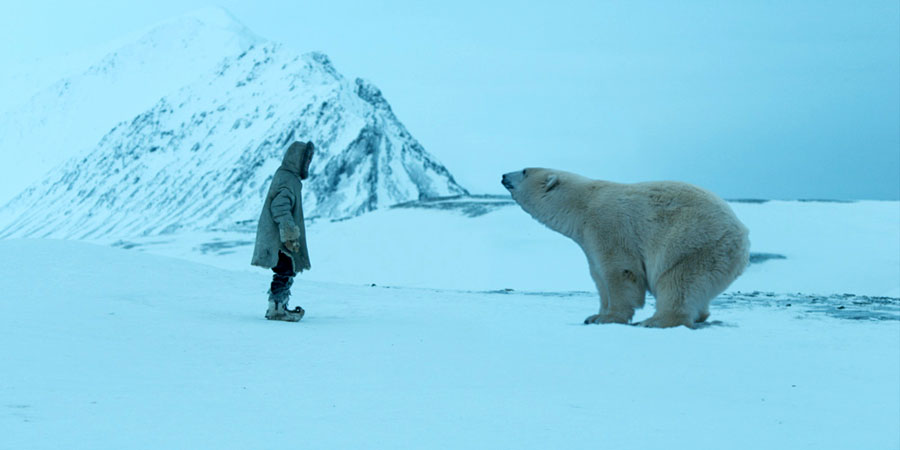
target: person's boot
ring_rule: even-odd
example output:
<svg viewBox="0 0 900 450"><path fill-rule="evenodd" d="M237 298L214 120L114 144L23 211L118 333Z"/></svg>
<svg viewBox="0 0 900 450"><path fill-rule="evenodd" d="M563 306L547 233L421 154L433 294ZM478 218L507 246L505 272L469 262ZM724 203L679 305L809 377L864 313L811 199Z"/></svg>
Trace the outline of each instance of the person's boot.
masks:
<svg viewBox="0 0 900 450"><path fill-rule="evenodd" d="M305 313L303 309L298 306L293 309L288 309L288 303L290 294L289 290L285 289L280 292L274 293L270 290L269 293L268 308L265 317L269 320L279 320L283 321L296 322L301 320Z"/></svg>

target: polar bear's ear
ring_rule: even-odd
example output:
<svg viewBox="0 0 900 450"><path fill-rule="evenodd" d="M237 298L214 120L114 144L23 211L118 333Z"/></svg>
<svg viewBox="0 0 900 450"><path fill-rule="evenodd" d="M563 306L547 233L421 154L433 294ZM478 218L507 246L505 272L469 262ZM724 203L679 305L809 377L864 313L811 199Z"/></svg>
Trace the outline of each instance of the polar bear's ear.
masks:
<svg viewBox="0 0 900 450"><path fill-rule="evenodd" d="M558 176L555 174L549 174L545 183L545 191L549 191L558 185L559 181Z"/></svg>

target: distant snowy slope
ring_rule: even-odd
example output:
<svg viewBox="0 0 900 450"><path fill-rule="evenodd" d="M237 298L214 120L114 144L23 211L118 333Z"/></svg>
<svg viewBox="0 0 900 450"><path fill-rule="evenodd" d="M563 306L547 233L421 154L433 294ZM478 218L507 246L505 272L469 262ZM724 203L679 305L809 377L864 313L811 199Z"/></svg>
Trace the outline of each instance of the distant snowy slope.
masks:
<svg viewBox="0 0 900 450"><path fill-rule="evenodd" d="M92 65L119 47L109 43L54 56L47 56L40 58L22 58L0 65L0 114L19 109L34 96L49 88L61 79L73 77L83 73Z"/></svg>
<svg viewBox="0 0 900 450"><path fill-rule="evenodd" d="M36 94L28 101L10 110L0 109L0 205L8 200L53 167L72 156L89 150L118 122L133 117L153 105L164 95L212 71L225 57L237 54L262 40L235 20L224 9L208 8L164 22L125 42L83 71L60 80ZM59 69L63 73L80 65L75 61L69 61ZM47 76L42 72L33 77L38 84ZM28 73L16 73L17 78L27 77ZM21 82L24 87L35 85Z"/></svg>
<svg viewBox="0 0 900 450"><path fill-rule="evenodd" d="M332 223L322 221L309 224L307 231L312 270L301 274L298 284L308 280L357 284L469 290L581 291L596 299L596 290L583 253L575 242L542 226L509 200L462 198L455 200L421 202L378 211L354 219ZM766 292L830 296L848 294L900 298L900 202L864 201L851 203L770 201L759 203L731 203L732 208L750 230L751 266L728 288L728 292ZM98 242L186 259L234 270L260 270L249 265L255 235L251 232L189 232L122 240L102 240ZM712 303L714 316L719 303L718 299Z"/></svg>
<svg viewBox="0 0 900 450"><path fill-rule="evenodd" d="M301 54L273 43L258 45L225 60L215 71L158 101L155 106L109 132L90 153L67 162L0 210L0 237L22 236L74 238L129 237L173 232L180 229L229 229L254 226L269 180L280 163L286 146L294 140L312 140L317 148L309 181L304 184L304 207L307 217L344 218L405 201L467 193L448 172L409 134L376 87L362 79L348 80L338 73L325 55L318 53Z"/></svg>

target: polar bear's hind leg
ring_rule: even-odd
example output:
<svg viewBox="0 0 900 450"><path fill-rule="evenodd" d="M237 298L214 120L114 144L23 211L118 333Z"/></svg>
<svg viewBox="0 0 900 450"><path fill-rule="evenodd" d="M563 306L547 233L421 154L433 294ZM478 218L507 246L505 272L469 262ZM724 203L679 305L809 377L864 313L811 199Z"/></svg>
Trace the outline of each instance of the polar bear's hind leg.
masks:
<svg viewBox="0 0 900 450"><path fill-rule="evenodd" d="M656 313L640 324L649 327L671 327L683 325L692 328L709 318L709 303L727 288L744 267L740 259L740 251L734 252L730 251L722 252L728 257L711 257L710 253L718 253L713 249L705 251L701 250L685 257L660 276L656 284Z"/></svg>

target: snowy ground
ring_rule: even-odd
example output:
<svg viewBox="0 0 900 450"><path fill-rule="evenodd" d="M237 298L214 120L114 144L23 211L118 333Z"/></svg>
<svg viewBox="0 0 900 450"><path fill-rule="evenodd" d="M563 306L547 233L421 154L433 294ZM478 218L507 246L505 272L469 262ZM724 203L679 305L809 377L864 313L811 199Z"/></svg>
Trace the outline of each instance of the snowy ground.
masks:
<svg viewBox="0 0 900 450"><path fill-rule="evenodd" d="M0 240L0 448L377 448L748 448L884 449L900 447L900 299L884 296L900 287L898 265L881 268L871 261L854 273L869 279L828 278L867 260L897 264L897 203L813 204L809 209L783 207L794 220L787 224L776 203L735 205L752 230L754 252L786 255L754 265L744 277L757 280L758 289L733 289L712 304L713 325L699 330L653 330L621 325L585 326L580 322L599 307L576 248L511 207L472 218L453 210L393 209L334 224L315 224L310 231L315 270L298 278L294 298L309 311L301 324L267 322L262 317L268 273L245 268L249 246L232 244L248 238L229 234L170 237L157 244L135 239L130 250L83 243L46 240ZM312 274L336 267L338 257L350 257L344 283L313 281ZM822 221L803 235L778 239L773 230L801 230L805 221ZM819 292L806 288L813 275L807 264L821 271ZM175 253L223 267L156 255L151 251ZM478 270L491 272L448 286L454 275L478 275ZM395 286L363 284L364 280L395 281ZM439 250L441 258L420 256L426 250ZM830 263L815 257L832 253ZM460 234L472 239L455 243ZM652 313L652 303L639 317Z"/></svg>

